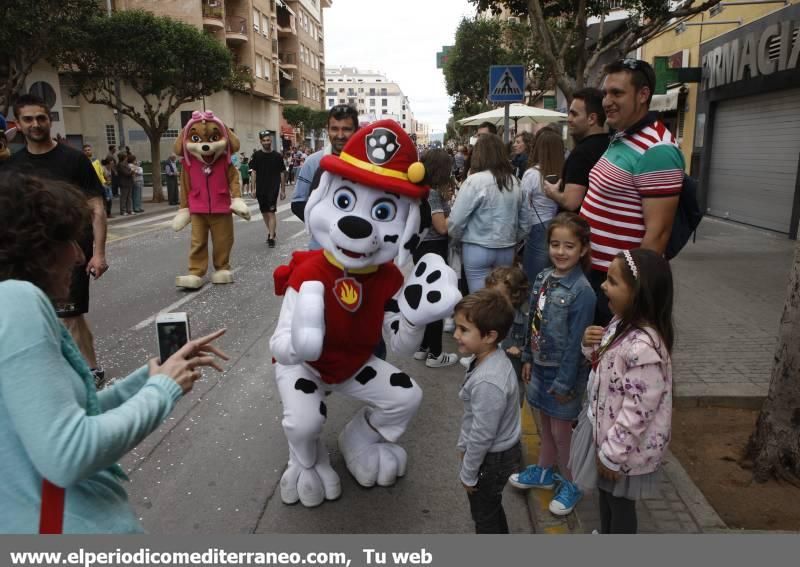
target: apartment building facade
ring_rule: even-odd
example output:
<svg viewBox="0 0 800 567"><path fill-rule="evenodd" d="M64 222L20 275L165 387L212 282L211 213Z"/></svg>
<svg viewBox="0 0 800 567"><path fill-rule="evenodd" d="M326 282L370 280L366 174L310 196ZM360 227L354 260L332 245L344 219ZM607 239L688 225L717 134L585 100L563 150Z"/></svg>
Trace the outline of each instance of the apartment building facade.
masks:
<svg viewBox="0 0 800 567"><path fill-rule="evenodd" d="M328 68L325 75L325 108L329 109L338 104L348 104L358 109L360 123L366 123L389 118L397 121L408 134L416 134L416 121L412 112L409 98L404 94L399 84L388 79L385 75L378 72L350 67Z"/></svg>
<svg viewBox="0 0 800 567"><path fill-rule="evenodd" d="M255 78L252 90L248 93L223 91L182 106L170 119L169 129L161 139L161 160L166 159L181 128L194 110L211 110L236 131L241 143L241 150L248 154L259 146L258 132L266 129L275 132L278 144L282 128L285 136L295 133L282 119L282 106L286 104L302 104L321 109L323 76L314 66L324 64L322 33L322 8L332 6L332 0L151 0L112 0L113 10L143 9L160 16L167 16L197 27L226 45L237 64L249 67ZM97 148L96 153L103 153L108 145L128 145L137 156L146 161L150 160L150 143L140 126L127 117L119 118L114 111L104 106L90 104L81 98L69 96L69 77L61 74L44 62L39 62L26 81L26 90L45 95L54 112L53 135L62 134L73 146L89 143ZM287 49L286 54L296 53L302 44L304 56L298 55L296 69L286 70L281 64L281 48ZM279 22L282 14L292 15L302 13L298 21L308 23L281 29ZM131 92L126 100L138 102L138 96Z"/></svg>

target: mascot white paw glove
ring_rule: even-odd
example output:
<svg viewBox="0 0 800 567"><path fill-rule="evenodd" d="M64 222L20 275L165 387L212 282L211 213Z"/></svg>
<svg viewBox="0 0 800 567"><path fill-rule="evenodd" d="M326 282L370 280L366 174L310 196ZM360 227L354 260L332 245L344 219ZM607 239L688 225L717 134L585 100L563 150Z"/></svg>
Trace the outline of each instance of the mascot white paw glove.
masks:
<svg viewBox="0 0 800 567"><path fill-rule="evenodd" d="M292 346L298 358L305 361L316 361L321 356L325 333L324 286L321 281L306 281L301 285L293 312L291 337L292 341Z"/></svg>
<svg viewBox="0 0 800 567"><path fill-rule="evenodd" d="M242 198L236 198L232 200L230 207L231 212L244 219L249 221L251 218L251 214L249 208L246 204Z"/></svg>
<svg viewBox="0 0 800 567"><path fill-rule="evenodd" d="M399 305L400 311L405 318L415 326L427 324L450 316L455 306L462 297L458 289L458 278L456 274L439 255L430 253L423 256L415 266L405 282L404 289L400 296Z"/></svg>
<svg viewBox="0 0 800 567"><path fill-rule="evenodd" d="M179 231L186 227L191 221L191 216L188 208L182 208L178 210L178 211L172 222L172 227L175 232Z"/></svg>

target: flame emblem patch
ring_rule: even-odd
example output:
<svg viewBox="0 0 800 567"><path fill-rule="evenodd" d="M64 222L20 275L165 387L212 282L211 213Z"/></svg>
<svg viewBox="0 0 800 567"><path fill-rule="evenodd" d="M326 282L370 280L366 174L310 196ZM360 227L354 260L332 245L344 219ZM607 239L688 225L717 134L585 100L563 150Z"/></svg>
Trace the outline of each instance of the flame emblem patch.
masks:
<svg viewBox="0 0 800 567"><path fill-rule="evenodd" d="M352 277L344 277L336 280L333 290L333 293L340 306L347 311L352 312L357 311L361 304L362 298L362 284Z"/></svg>

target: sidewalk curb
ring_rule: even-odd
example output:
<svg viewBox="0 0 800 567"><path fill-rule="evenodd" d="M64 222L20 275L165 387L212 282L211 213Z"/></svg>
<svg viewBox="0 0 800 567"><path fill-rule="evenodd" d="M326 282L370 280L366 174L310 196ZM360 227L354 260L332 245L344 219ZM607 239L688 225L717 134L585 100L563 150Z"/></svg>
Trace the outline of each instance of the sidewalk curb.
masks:
<svg viewBox="0 0 800 567"><path fill-rule="evenodd" d="M662 467L663 472L671 481L679 496L686 505L697 524L701 533L714 532L726 532L730 530L708 501L683 467L677 457L668 449Z"/></svg>

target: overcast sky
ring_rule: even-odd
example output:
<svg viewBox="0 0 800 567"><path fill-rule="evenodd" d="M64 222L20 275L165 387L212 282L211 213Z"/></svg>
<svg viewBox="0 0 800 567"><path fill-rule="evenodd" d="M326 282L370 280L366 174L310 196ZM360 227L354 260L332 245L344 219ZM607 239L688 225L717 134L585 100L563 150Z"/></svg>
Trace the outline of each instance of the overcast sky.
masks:
<svg viewBox="0 0 800 567"><path fill-rule="evenodd" d="M474 7L466 0L333 0L332 7L324 10L325 58L326 68L349 66L378 71L399 84L405 95L409 97L415 118L428 124L432 131L443 132L449 116L450 100L446 93L442 70L436 68L436 54L444 45L453 45L456 28L462 17L474 15Z"/></svg>

